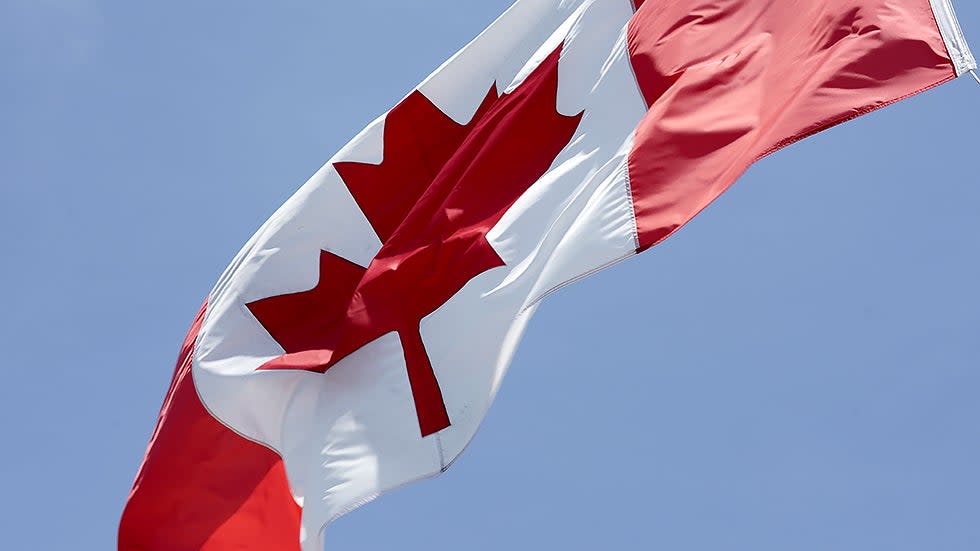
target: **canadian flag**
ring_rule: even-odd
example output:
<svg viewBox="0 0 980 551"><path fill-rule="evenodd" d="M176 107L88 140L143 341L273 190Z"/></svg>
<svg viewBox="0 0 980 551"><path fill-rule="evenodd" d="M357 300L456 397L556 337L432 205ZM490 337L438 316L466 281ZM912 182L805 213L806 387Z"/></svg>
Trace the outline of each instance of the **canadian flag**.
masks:
<svg viewBox="0 0 980 551"><path fill-rule="evenodd" d="M976 67L947 0L659 0L519 0L495 22L341 150L284 204L247 243L217 282L191 328L120 524L119 550L320 550L326 524L394 487L444 472L466 447L491 404L524 328L542 298L560 287L647 249L669 236L732 184L756 160L797 140L954 78Z"/></svg>

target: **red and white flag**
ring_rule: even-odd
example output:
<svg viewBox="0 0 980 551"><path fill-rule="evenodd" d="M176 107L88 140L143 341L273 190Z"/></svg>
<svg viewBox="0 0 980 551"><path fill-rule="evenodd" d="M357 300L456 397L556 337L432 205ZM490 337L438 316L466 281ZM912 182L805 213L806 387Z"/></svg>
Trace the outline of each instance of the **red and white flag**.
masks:
<svg viewBox="0 0 980 551"><path fill-rule="evenodd" d="M118 549L125 551L319 550L326 523L391 489L444 471L465 448L489 408L525 326L542 298L552 291L657 244L684 224L733 183L756 160L801 138L954 78L976 67L947 0L715 0L709 1L519 0L498 20L342 149L266 222L225 270L193 324L122 518Z"/></svg>

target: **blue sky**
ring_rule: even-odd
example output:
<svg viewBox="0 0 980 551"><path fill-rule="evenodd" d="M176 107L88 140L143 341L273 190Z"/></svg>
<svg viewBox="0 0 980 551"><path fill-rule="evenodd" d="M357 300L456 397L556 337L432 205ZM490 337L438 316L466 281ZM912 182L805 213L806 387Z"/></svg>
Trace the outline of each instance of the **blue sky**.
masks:
<svg viewBox="0 0 980 551"><path fill-rule="evenodd" d="M532 322L494 407L471 447L446 475L390 494L338 521L327 530L328 550L420 549L668 549L672 551L866 549L969 551L980 549L980 286L980 179L973 167L980 128L980 86L962 79L799 143L758 164L728 193L664 245L551 296ZM114 545L117 522L168 384L179 343L198 306L227 262L264 219L344 143L492 20L510 2L135 2L80 0L14 0L0 4L0 243L6 385L0 386L4 537L6 549L104 550ZM980 49L980 4L959 0L956 4L966 35Z"/></svg>

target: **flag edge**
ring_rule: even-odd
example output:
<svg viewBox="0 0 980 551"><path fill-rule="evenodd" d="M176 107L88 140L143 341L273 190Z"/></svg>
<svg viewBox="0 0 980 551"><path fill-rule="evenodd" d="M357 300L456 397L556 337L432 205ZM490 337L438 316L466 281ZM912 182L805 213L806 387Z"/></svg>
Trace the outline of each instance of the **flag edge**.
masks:
<svg viewBox="0 0 980 551"><path fill-rule="evenodd" d="M977 64L957 18L951 0L930 0L930 4L940 32L955 70L957 78L970 71L977 69Z"/></svg>

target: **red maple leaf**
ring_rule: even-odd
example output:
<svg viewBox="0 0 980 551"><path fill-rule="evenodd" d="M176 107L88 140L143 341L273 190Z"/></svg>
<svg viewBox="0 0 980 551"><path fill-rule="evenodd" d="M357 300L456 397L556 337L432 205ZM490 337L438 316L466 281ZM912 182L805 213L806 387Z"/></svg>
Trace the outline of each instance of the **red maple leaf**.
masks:
<svg viewBox="0 0 980 551"><path fill-rule="evenodd" d="M498 98L494 84L469 124L459 126L416 90L386 116L384 135L384 159L379 165L345 162L334 165L384 245L366 269L325 251L321 252L319 283L311 290L262 299L246 306L287 353L263 365L261 369L298 369L322 373L354 351L389 332L397 331L402 345L422 437L450 426L442 395L419 332L420 320L441 306L475 276L504 263L486 240L486 234L512 205L544 173L572 137L582 116L563 116L556 109L560 46L514 90Z"/></svg>

